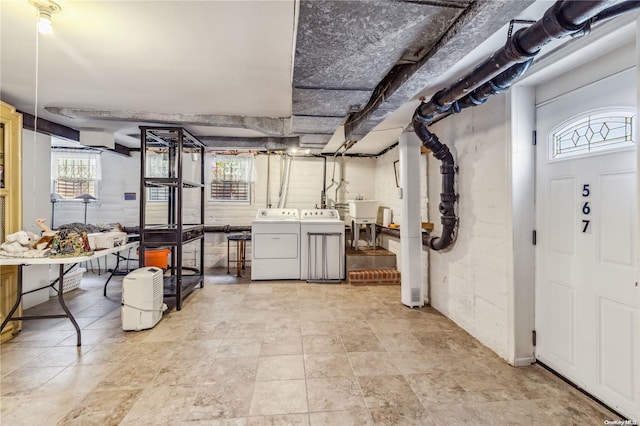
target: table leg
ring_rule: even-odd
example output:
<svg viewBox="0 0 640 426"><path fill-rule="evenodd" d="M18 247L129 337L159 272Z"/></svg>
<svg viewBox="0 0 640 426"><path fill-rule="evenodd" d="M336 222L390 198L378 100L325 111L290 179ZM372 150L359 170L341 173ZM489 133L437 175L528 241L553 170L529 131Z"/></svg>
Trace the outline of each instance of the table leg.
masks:
<svg viewBox="0 0 640 426"><path fill-rule="evenodd" d="M246 240L243 240L242 247L242 269L245 270L246 264Z"/></svg>
<svg viewBox="0 0 640 426"><path fill-rule="evenodd" d="M231 240L227 239L227 274L231 273L230 272L230 241Z"/></svg>
<svg viewBox="0 0 640 426"><path fill-rule="evenodd" d="M66 305L64 301L63 293L64 277L64 264L60 264L60 275L58 296L60 305L75 328L77 333L77 346L81 346L81 332L79 327L75 319Z"/></svg>
<svg viewBox="0 0 640 426"><path fill-rule="evenodd" d="M373 250L376 250L376 224L374 223L370 225L371 227L372 238Z"/></svg>
<svg viewBox="0 0 640 426"><path fill-rule="evenodd" d="M103 294L104 297L106 297L107 286L114 274L119 268L120 256L118 251L117 253L115 253L117 259L115 268L112 270L104 285Z"/></svg>
<svg viewBox="0 0 640 426"><path fill-rule="evenodd" d="M236 259L237 277L241 277L242 257L242 252L241 245L242 247L243 240L236 240Z"/></svg>
<svg viewBox="0 0 640 426"><path fill-rule="evenodd" d="M4 328L18 308L20 304L22 297L22 291L23 269L23 265L18 265L18 274L17 293L17 297L15 303L5 318L0 326L0 334Z"/></svg>
<svg viewBox="0 0 640 426"><path fill-rule="evenodd" d="M354 223L354 227L353 225L354 231L354 244L355 242L354 250L358 250L359 242L360 225Z"/></svg>

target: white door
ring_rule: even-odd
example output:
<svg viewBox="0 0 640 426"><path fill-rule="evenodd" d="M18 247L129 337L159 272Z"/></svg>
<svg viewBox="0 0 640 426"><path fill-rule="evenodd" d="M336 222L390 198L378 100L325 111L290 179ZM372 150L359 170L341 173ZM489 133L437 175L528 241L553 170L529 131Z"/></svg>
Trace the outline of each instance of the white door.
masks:
<svg viewBox="0 0 640 426"><path fill-rule="evenodd" d="M635 70L630 70L589 85L537 107L537 135L536 221L537 235L536 258L536 358L622 414L634 419L638 411L638 289L636 281L637 220L636 209L636 154L634 129L636 117L635 102Z"/></svg>

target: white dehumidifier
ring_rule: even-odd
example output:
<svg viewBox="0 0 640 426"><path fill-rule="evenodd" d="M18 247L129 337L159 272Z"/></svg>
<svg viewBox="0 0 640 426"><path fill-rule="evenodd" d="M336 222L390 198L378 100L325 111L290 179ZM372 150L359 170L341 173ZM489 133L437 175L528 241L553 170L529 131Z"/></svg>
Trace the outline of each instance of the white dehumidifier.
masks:
<svg viewBox="0 0 640 426"><path fill-rule="evenodd" d="M154 327L162 317L163 311L167 308L163 301L163 270L156 267L144 267L131 272L124 277L122 285L122 327L124 331L133 330L137 331Z"/></svg>

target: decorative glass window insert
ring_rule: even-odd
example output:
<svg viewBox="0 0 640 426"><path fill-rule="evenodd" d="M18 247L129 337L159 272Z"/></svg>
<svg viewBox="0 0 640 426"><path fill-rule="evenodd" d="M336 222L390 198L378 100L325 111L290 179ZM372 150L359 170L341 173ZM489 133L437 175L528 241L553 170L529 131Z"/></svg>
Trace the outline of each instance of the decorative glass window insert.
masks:
<svg viewBox="0 0 640 426"><path fill-rule="evenodd" d="M253 156L213 155L208 158L207 164L208 166L208 177L210 181L210 188L209 201L226 202L250 201L250 194L253 160Z"/></svg>
<svg viewBox="0 0 640 426"><path fill-rule="evenodd" d="M552 131L550 137L550 160L564 159L617 150L635 146L635 115L633 111L627 110L613 110L605 112L593 113L575 118Z"/></svg>
<svg viewBox="0 0 640 426"><path fill-rule="evenodd" d="M51 170L52 192L56 194L63 200L72 200L83 194L87 194L97 198L98 183L101 179L101 158L99 152L89 151L62 149L52 149L51 162Z"/></svg>

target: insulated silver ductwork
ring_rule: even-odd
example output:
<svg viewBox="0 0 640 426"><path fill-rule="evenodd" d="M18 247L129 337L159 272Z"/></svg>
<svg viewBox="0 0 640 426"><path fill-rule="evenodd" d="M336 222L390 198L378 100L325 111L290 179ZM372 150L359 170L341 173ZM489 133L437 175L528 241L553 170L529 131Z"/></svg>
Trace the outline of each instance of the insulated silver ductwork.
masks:
<svg viewBox="0 0 640 426"><path fill-rule="evenodd" d="M424 146L432 151L435 158L441 160L442 188L439 210L441 214L442 230L441 236L432 238L429 244L433 250L440 250L449 247L453 241L458 219L455 213L455 202L457 198L454 186L456 168L453 157L447 146L441 143L427 128L434 120L444 118L465 108L483 104L489 96L506 91L527 69L542 47L555 39L571 36L588 34L593 24L640 7L640 1L558 1L546 11L543 17L528 27L519 30L500 48L468 74L449 87L438 92L427 102L423 102L415 111L412 122L415 131Z"/></svg>
<svg viewBox="0 0 640 426"><path fill-rule="evenodd" d="M278 204L278 208L285 208L288 188L289 184L290 171L291 165L291 158L289 155L285 155L285 159L284 172L282 178Z"/></svg>

